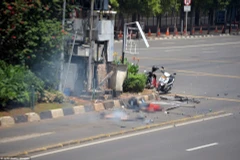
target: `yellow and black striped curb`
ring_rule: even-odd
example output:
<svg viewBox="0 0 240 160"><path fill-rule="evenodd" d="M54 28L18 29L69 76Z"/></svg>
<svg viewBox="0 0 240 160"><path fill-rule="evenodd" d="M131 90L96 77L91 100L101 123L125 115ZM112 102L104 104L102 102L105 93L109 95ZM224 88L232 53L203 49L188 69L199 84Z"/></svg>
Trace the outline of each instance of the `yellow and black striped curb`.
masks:
<svg viewBox="0 0 240 160"><path fill-rule="evenodd" d="M69 146L74 145L80 144L93 141L96 140L117 136L123 135L124 134L133 133L139 131L156 128L157 127L163 127L169 125L173 125L180 124L185 122L192 121L215 116L227 114L226 113L225 111L219 111L217 112L213 112L211 113L198 115L186 118L179 119L175 120L168 121L161 123L154 124L143 126L138 127L128 130L124 130L116 132L114 132L106 134L102 134L94 136L76 140L73 140L65 142L52 145L44 147L31 150L14 154L13 153L12 157L27 156L50 150L57 149Z"/></svg>
<svg viewBox="0 0 240 160"><path fill-rule="evenodd" d="M98 112L117 107L120 107L125 104L123 103L129 100L129 98L124 98L126 99L112 100L104 101L100 103L90 103L85 105L81 105L72 107L68 107L44 111L38 114L34 112L27 113L23 115L18 115L13 117L9 116L6 116L0 117L0 126L10 126L16 124L30 122L34 122L46 119L51 119L72 115L81 114L89 112L97 111ZM142 98L147 101L150 100L155 100L157 99L157 95L153 93L151 94L139 96L136 98Z"/></svg>

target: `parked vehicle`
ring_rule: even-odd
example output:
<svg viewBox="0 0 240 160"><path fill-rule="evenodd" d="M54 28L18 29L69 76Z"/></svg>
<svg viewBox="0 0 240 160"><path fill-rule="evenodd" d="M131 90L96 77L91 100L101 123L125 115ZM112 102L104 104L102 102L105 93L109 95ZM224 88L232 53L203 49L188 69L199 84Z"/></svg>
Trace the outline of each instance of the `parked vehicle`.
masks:
<svg viewBox="0 0 240 160"><path fill-rule="evenodd" d="M153 72L156 72L159 68L156 66L152 66L152 70L150 71L145 71L147 70L143 71L146 73L144 74L147 74L146 88L151 89L155 87L157 87L157 77L155 73Z"/></svg>
<svg viewBox="0 0 240 160"><path fill-rule="evenodd" d="M159 78L157 89L158 92L167 93L172 89L174 81L175 81L175 77L176 73L171 74L165 71L164 67L160 67L162 68L161 71L163 75Z"/></svg>

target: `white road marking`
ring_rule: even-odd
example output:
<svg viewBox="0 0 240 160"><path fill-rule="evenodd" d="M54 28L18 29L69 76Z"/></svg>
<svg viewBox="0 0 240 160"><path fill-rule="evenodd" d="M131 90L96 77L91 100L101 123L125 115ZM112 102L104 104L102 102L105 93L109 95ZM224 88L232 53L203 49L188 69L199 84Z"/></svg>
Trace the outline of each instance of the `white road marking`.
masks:
<svg viewBox="0 0 240 160"><path fill-rule="evenodd" d="M180 49L167 49L169 50L164 50L164 52L178 52L182 50Z"/></svg>
<svg viewBox="0 0 240 160"><path fill-rule="evenodd" d="M200 49L204 50L215 50L215 48L213 47L205 47Z"/></svg>
<svg viewBox="0 0 240 160"><path fill-rule="evenodd" d="M237 42L228 42L220 43L204 44L191 45L175 46L171 46L171 49L176 49L183 48L181 49L192 48L206 47L219 46L232 45L236 45L240 44L240 41L235 41ZM167 47L154 47L144 48L140 48L138 49L142 51L145 50L154 50L165 49L169 49L169 46L165 46Z"/></svg>
<svg viewBox="0 0 240 160"><path fill-rule="evenodd" d="M57 153L71 150L85 147L94 145L104 143L118 140L127 138L136 136L145 134L154 132L167 129L174 128L172 127L174 126L170 125L168 126L167 126L160 128L153 129L145 131L135 133L127 135L116 137L104 140L102 140L98 141L85 144L80 145L67 148L61 149L54 151L44 153L32 156L31 155L32 160L33 158L42 157L48 155Z"/></svg>
<svg viewBox="0 0 240 160"><path fill-rule="evenodd" d="M160 44L166 45L175 44L175 42L164 42Z"/></svg>
<svg viewBox="0 0 240 160"><path fill-rule="evenodd" d="M201 119L197 120L195 120L191 121L178 124L175 125L176 127L183 126L190 124L196 123L204 121L206 121L219 118L224 117L226 117L234 114L230 113L226 113L226 114L215 116Z"/></svg>
<svg viewBox="0 0 240 160"><path fill-rule="evenodd" d="M31 156L32 159L45 156L62 152L72 150L81 148L94 145L105 143L118 140L127 138L137 136L146 134L159 131L168 129L176 127L183 126L183 125L178 124L176 125L169 125L164 127L148 130L135 133L125 135L117 137L115 137L107 139L101 140L94 142L87 143L85 144L81 144L77 146L70 147L57 150L53 151L51 151L35 155ZM230 113L226 114L217 116L211 117L213 119L217 118L224 117L232 115L232 113ZM195 122L195 123L204 121L204 117L203 119L192 121ZM191 124L192 120L191 122L180 123L186 125L188 124ZM206 118L205 120L211 120Z"/></svg>
<svg viewBox="0 0 240 160"><path fill-rule="evenodd" d="M206 51L202 51L202 53L217 53L217 51L213 51L207 50Z"/></svg>
<svg viewBox="0 0 240 160"><path fill-rule="evenodd" d="M9 137L1 139L0 140L0 144L2 143L6 143L18 141L25 140L33 138L35 138L48 135L55 133L53 132L47 132L45 133L37 133L26 135L13 137Z"/></svg>
<svg viewBox="0 0 240 160"><path fill-rule="evenodd" d="M216 142L214 143L208 144L196 147L188 149L185 150L187 151L193 151L205 148L218 145L218 143Z"/></svg>
<svg viewBox="0 0 240 160"><path fill-rule="evenodd" d="M204 118L204 121L210 120L214 119L228 116L233 115L233 113L225 113L227 114L220 115L213 117Z"/></svg>

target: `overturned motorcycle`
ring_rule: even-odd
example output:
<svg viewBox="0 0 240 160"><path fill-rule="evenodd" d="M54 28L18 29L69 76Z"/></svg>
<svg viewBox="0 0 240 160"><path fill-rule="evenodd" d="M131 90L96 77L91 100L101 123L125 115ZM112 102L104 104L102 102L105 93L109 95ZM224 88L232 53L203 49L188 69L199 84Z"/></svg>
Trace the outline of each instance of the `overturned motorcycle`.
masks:
<svg viewBox="0 0 240 160"><path fill-rule="evenodd" d="M170 73L165 71L164 67L162 65L161 69L162 67L161 71L163 75L160 77L158 82L156 90L159 92L166 93L168 93L172 89L174 81L175 81L175 77L176 73L170 74Z"/></svg>
<svg viewBox="0 0 240 160"><path fill-rule="evenodd" d="M152 66L152 67L151 71L148 71L144 70L144 72L147 76L147 80L146 83L145 88L150 89L156 88L157 86L156 77L157 77L155 73L159 68L156 66Z"/></svg>

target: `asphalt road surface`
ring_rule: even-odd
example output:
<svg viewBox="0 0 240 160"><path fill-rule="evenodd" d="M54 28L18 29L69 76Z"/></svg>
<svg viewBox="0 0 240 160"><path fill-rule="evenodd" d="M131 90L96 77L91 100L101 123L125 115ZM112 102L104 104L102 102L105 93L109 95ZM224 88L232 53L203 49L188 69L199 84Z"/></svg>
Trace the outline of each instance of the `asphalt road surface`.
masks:
<svg viewBox="0 0 240 160"><path fill-rule="evenodd" d="M67 150L59 150L45 154L36 155L32 157L35 160L56 160L60 159L79 160L79 159L90 160L96 159L101 160L113 160L111 159L120 160L126 159L137 160L157 160L161 159L168 160L201 160L205 159L218 160L224 160L228 159L235 160L239 160L240 152L240 141L239 137L240 129L239 120L240 122L240 115L238 114L197 123L178 127L135 136L131 137L126 137L122 139L115 140L108 142L103 141L98 144L76 146Z"/></svg>
<svg viewBox="0 0 240 160"><path fill-rule="evenodd" d="M133 62L132 57L134 56L139 58L140 72L147 70L151 70L152 65L163 66L171 73L176 72L177 74L175 83L171 94L182 94L191 97L197 96L202 99L210 99L206 102L202 100L203 105L209 109L209 105L213 109L229 109L232 107L239 109L240 95L240 36L229 36L225 37L217 36L216 37L206 38L165 40L155 41L149 41L150 47L147 49L142 41L137 42L139 54L135 55L125 54L129 61ZM115 45L115 49L121 56L121 44ZM158 79L161 74L159 70L156 72Z"/></svg>
<svg viewBox="0 0 240 160"><path fill-rule="evenodd" d="M193 115L222 110L236 114L240 112L240 43L240 36L232 36L224 37L216 36L218 37L193 39L167 40L149 41L150 48L146 48L142 42L138 42L139 48L139 56L140 72L151 69L152 65L164 66L168 72L177 72L176 80L171 94L181 94L185 96L198 98L201 102L196 109L192 110L181 108L176 111L181 114L172 113L166 116L162 113L150 115L157 116L159 122L185 117L185 115ZM90 136L122 130L122 125L127 129L146 124L142 122L118 122L98 119L99 114L93 113L82 115L76 115L57 119L18 125L8 128L0 128L0 156L5 155L58 143L65 141L82 138ZM122 156L130 156L129 159L133 159L139 157L145 159L152 159L167 155L171 158L179 154L185 155L184 149L217 142L216 147L221 147L222 142L218 139L201 143L198 140L191 142L187 139L191 137L185 136L188 131L193 134L194 126L185 127L185 132L181 132L178 145L174 143L169 143L173 137L175 141L179 134L171 129L165 131L159 136L152 136L156 138L150 138L151 143L141 138L136 138L145 145L138 145L137 148L131 146L132 150L125 149L130 143L126 144L125 141L119 141L123 144L112 146L107 149L115 149L115 152L102 152L104 148L92 148L94 154L90 155L91 151L84 148L79 153L85 153L86 158L101 159L105 158L118 159ZM239 124L235 123L231 125L235 120L228 120L224 118L220 122L215 124L220 128L212 126L208 127L200 126L205 129L199 133L211 132L218 135L224 139L229 139L228 133L236 138L230 138L230 141L237 140L231 143L233 151L240 148L239 141L234 133L239 132ZM121 43L115 44L115 51L121 53ZM71 160L80 156L75 150ZM225 144L223 148L227 148L231 145L224 141ZM162 142L169 150L160 147ZM131 62L132 60L132 55L126 55ZM150 153L146 156L143 154L145 150ZM99 158L90 157L97 153ZM202 154L202 159L206 159L205 154ZM237 155L233 152L233 160ZM139 150L139 154L132 154ZM157 76L160 77L160 72L157 72ZM67 156L59 159L68 159ZM190 154L197 154L198 152L192 152ZM222 133L223 129L227 134ZM217 131L212 131L214 127ZM138 144L133 140L133 144ZM154 139L161 140L155 142ZM162 153L158 155L155 154L160 152ZM173 136L164 136L169 134ZM61 156L56 155L54 158ZM239 122L239 118L235 119ZM229 150L229 155L232 160ZM221 151L219 155L223 154ZM110 144L117 142L111 142Z"/></svg>

